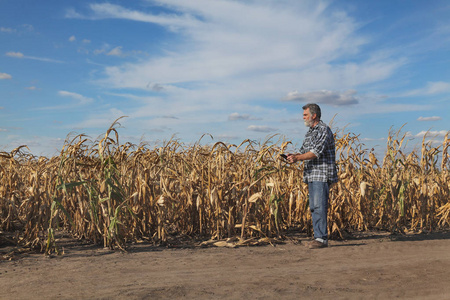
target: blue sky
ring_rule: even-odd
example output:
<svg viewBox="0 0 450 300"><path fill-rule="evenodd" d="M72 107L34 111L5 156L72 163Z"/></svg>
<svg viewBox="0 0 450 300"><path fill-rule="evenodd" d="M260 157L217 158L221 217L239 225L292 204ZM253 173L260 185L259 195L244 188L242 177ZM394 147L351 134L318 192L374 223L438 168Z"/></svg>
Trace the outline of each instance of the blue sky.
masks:
<svg viewBox="0 0 450 300"><path fill-rule="evenodd" d="M84 133L94 139L103 134L116 118L124 116L119 131L121 142L157 144L174 137L186 144L196 142L206 133L211 134L215 141L238 144L246 139L260 141L273 134L278 134L298 145L307 131L301 119L303 103L316 102L322 107L322 119L327 123L334 117L334 127L358 134L367 148L375 147L380 153L384 151L389 130L402 128L413 146L421 141L426 131L439 143L450 128L448 103L450 99L450 2L442 0L334 1L262 0L244 1L212 0L120 1L1 0L0 5L0 151L9 151L21 145L28 145L32 154L50 156L58 154L68 134Z"/></svg>

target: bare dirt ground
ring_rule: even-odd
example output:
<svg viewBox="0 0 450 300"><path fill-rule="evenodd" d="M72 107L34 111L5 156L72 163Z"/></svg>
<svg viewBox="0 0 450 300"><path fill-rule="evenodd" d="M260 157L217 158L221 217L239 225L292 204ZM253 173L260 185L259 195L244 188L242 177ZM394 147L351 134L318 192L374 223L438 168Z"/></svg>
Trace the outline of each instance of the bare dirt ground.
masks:
<svg viewBox="0 0 450 300"><path fill-rule="evenodd" d="M306 237L300 235L292 236L283 244L261 246L228 248L224 247L189 247L177 248L157 247L142 243L129 246L126 253L77 243L65 243L64 255L49 258L41 254L26 254L9 261L0 261L0 299L7 299L394 299L450 299L450 232L428 234L392 236L380 233L374 233L343 241L331 241L328 248L311 250L303 246Z"/></svg>

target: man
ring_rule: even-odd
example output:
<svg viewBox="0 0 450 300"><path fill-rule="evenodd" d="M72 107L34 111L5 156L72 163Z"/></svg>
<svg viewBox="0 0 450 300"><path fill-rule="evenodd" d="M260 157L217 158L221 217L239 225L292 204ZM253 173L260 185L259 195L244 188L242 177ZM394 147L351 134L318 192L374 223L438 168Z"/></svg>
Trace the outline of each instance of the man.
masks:
<svg viewBox="0 0 450 300"><path fill-rule="evenodd" d="M330 185L338 181L335 159L335 144L333 134L331 130L321 119L321 108L316 104L308 104L303 106L303 119L305 124L309 129L305 137L303 144L298 153L287 155L287 159L290 163L294 163L298 161L306 161L303 180L308 184L310 210L312 218L314 234L314 240L307 243L307 247L312 249L328 247L327 215Z"/></svg>

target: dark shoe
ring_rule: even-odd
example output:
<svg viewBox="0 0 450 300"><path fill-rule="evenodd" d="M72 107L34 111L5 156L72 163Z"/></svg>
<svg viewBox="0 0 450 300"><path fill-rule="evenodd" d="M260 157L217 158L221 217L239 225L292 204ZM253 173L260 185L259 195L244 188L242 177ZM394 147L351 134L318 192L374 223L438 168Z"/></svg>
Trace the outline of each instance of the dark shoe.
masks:
<svg viewBox="0 0 450 300"><path fill-rule="evenodd" d="M313 241L307 242L305 244L306 247L310 249L317 249L324 248L328 247L328 244L320 242L321 241L314 240Z"/></svg>

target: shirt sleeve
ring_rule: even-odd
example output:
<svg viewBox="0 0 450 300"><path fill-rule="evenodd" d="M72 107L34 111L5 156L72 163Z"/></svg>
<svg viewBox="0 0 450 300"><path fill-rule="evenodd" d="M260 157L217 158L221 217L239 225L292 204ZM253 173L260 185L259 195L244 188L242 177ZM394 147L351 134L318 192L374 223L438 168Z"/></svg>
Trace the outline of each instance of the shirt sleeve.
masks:
<svg viewBox="0 0 450 300"><path fill-rule="evenodd" d="M327 143L328 135L328 128L324 126L323 130L320 130L317 135L315 139L314 143L312 143L312 147L311 147L310 151L318 158L322 155L325 149Z"/></svg>
<svg viewBox="0 0 450 300"><path fill-rule="evenodd" d="M298 152L301 154L307 153L306 152L304 142Z"/></svg>

